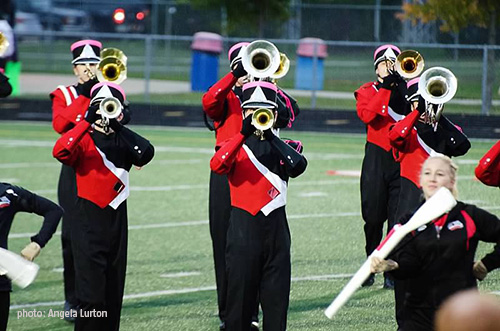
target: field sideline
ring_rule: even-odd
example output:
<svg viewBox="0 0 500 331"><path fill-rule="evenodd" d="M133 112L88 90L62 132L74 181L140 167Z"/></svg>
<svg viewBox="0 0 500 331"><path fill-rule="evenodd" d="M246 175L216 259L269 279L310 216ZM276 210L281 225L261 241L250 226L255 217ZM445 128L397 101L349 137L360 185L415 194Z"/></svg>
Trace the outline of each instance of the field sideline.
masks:
<svg viewBox="0 0 500 331"><path fill-rule="evenodd" d="M140 171L130 170L131 194L128 200L129 222L129 242L127 278L121 320L121 330L218 330L218 324L211 242L208 227L208 192L209 164L214 142L213 134L206 130L182 128L136 126L136 130L152 142L156 149L155 159ZM393 292L382 289L382 277L377 277L374 287L360 289L331 322L322 312L364 261L364 240L360 212L359 179L355 174L360 171L364 148L364 135L355 135L284 131L282 137L301 139L309 165L304 175L290 182L287 210L292 238L292 287L287 330L396 330L393 315ZM48 123L0 122L0 180L22 186L55 201L60 165L50 154L57 135ZM56 317L48 317L49 313L62 310L63 295L60 235L56 234L35 261L41 266L38 278L26 289L15 288L11 296L11 311L8 330L72 330L72 325ZM500 197L498 189L484 186L473 178L473 170L479 159L493 144L494 140L472 140L472 148L466 156L458 158L460 200L473 203L500 216ZM41 217L23 213L17 216L10 232L9 249L18 253L28 242L30 235L40 229ZM481 292L500 291L500 273L494 270L480 285ZM43 317L16 317L24 312L35 312ZM481 244L479 251L480 257L493 246ZM345 175L333 175L332 170L346 170Z"/></svg>

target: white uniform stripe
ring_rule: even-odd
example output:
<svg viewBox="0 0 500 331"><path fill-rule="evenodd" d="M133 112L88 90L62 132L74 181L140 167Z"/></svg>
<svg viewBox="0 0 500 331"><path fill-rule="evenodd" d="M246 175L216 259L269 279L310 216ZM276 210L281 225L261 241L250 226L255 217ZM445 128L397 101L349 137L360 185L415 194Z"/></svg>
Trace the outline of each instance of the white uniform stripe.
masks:
<svg viewBox="0 0 500 331"><path fill-rule="evenodd" d="M67 106L71 105L72 101L71 97L65 86L61 85L60 84L57 88L61 90L64 96L66 103Z"/></svg>
<svg viewBox="0 0 500 331"><path fill-rule="evenodd" d="M123 190L121 191L109 205L116 210L122 202L126 200L129 195L129 172L124 169L116 167L114 164L107 159L105 154L96 146L96 150L98 151L101 156L105 166L117 177L120 179L124 186Z"/></svg>

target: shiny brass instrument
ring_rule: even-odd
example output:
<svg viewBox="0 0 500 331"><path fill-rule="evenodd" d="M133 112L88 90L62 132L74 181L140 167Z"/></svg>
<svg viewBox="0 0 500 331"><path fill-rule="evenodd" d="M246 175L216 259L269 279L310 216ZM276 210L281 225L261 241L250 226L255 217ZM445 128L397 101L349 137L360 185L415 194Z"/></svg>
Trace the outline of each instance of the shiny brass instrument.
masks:
<svg viewBox="0 0 500 331"><path fill-rule="evenodd" d="M423 58L421 54L414 50L407 50L402 52L397 56L395 66L396 71L405 79L411 79L416 77L420 75L424 68L425 63Z"/></svg>
<svg viewBox="0 0 500 331"><path fill-rule="evenodd" d="M255 78L264 78L269 77L276 73L280 65L280 53L275 45L265 40L257 40L244 47L240 50L243 67L249 75Z"/></svg>
<svg viewBox="0 0 500 331"><path fill-rule="evenodd" d="M271 109L263 108L258 108L252 115L252 125L258 130L262 131L262 132L270 128L274 125L274 114Z"/></svg>
<svg viewBox="0 0 500 331"><path fill-rule="evenodd" d="M101 59L98 66L96 75L99 81L103 82L104 81L112 82L118 84L124 81L127 77L126 73L127 69L127 58L125 54L120 50L116 48L107 48L102 50L100 55Z"/></svg>
<svg viewBox="0 0 500 331"><path fill-rule="evenodd" d="M437 128L437 124L442 113L444 104L452 99L456 93L457 89L457 80L454 74L448 69L441 67L433 67L423 72L420 78L418 88L418 92L426 102L425 117L425 122L433 126L435 131Z"/></svg>
<svg viewBox="0 0 500 331"><path fill-rule="evenodd" d="M9 47L10 45L10 43L7 38L5 34L1 32L0 33L0 57L4 55Z"/></svg>
<svg viewBox="0 0 500 331"><path fill-rule="evenodd" d="M288 73L290 66L290 61L286 55L287 54L281 53L280 54L280 64L278 68L275 72L275 73L270 76L270 78L275 80L283 77Z"/></svg>
<svg viewBox="0 0 500 331"><path fill-rule="evenodd" d="M99 108L101 115L102 118L107 120L116 118L121 114L122 110L122 106L120 102L117 98L113 97L106 97L100 101Z"/></svg>

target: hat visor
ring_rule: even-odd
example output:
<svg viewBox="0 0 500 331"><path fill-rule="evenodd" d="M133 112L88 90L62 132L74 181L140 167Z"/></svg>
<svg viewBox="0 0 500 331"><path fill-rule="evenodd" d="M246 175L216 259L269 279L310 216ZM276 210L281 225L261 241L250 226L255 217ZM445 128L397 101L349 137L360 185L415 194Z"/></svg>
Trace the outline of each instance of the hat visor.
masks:
<svg viewBox="0 0 500 331"><path fill-rule="evenodd" d="M264 108L273 109L277 107L278 106L274 103L270 102L267 103L265 102L248 101L242 103L242 107L243 109L256 108Z"/></svg>
<svg viewBox="0 0 500 331"><path fill-rule="evenodd" d="M98 64L100 61L100 59L94 58L76 58L78 59L74 59L71 63L75 65L78 64Z"/></svg>

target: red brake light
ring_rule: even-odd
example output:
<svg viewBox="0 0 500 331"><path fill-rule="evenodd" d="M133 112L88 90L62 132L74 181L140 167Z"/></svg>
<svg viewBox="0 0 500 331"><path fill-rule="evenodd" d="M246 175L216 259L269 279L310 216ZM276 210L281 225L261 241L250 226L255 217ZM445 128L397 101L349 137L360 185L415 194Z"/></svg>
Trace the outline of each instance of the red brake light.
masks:
<svg viewBox="0 0 500 331"><path fill-rule="evenodd" d="M136 19L140 21L144 19L145 17L145 13L141 11L142 12L137 12L136 15Z"/></svg>
<svg viewBox="0 0 500 331"><path fill-rule="evenodd" d="M116 24L120 24L124 23L125 17L125 12L123 8L116 8L113 14L113 19Z"/></svg>

